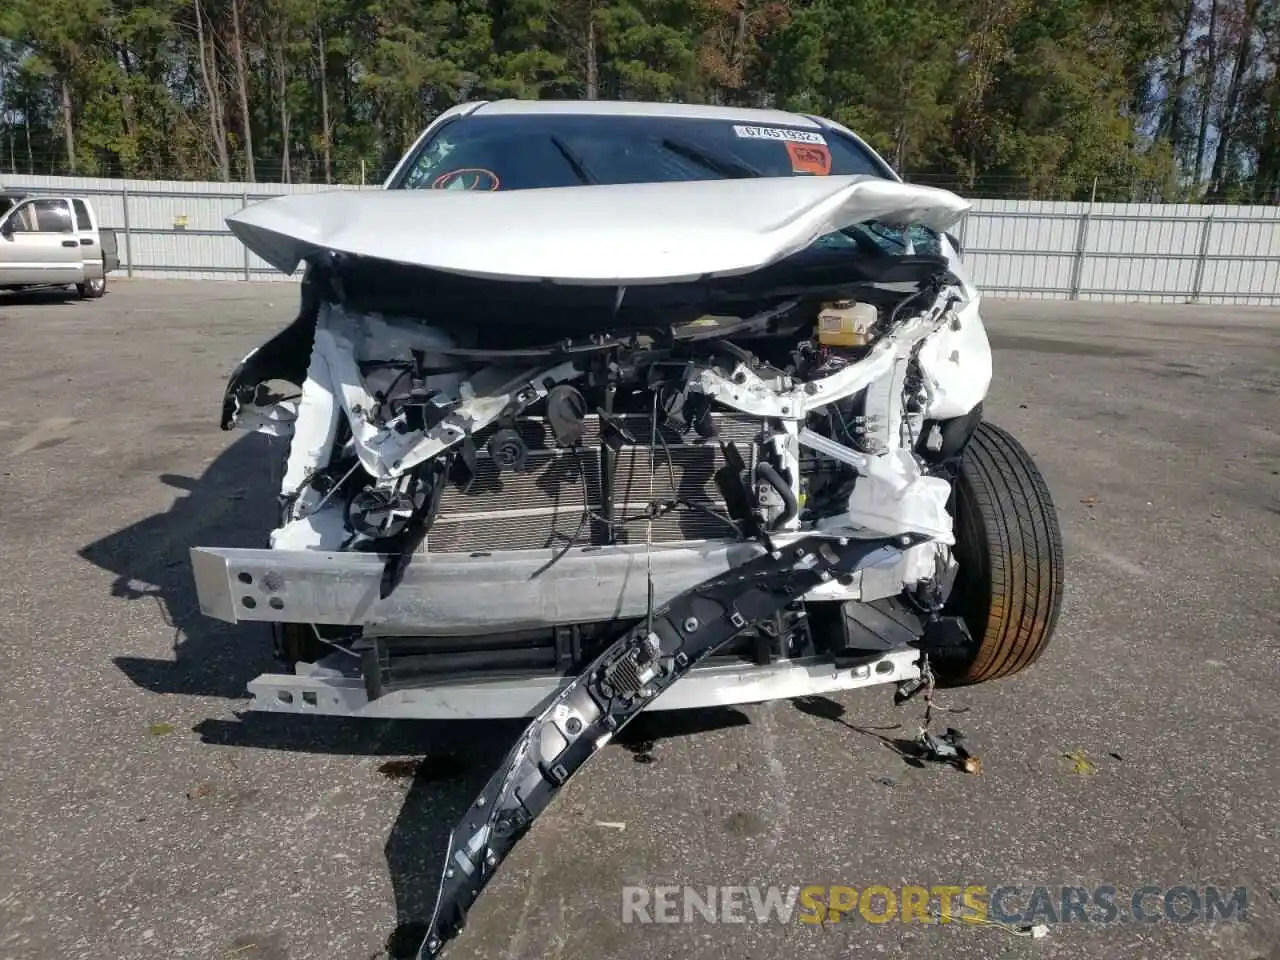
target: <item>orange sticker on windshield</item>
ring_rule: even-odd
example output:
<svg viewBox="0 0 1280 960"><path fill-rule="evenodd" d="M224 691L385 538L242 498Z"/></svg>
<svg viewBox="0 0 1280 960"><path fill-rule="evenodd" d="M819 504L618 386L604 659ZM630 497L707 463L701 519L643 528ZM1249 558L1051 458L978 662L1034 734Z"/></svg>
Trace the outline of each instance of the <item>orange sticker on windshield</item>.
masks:
<svg viewBox="0 0 1280 960"><path fill-rule="evenodd" d="M437 177L432 183L432 189L438 189L484 191L495 191L499 189L500 182L497 174L490 170L483 168L462 168L445 173Z"/></svg>
<svg viewBox="0 0 1280 960"><path fill-rule="evenodd" d="M792 170L796 173L804 173L821 176L829 175L831 171L831 155L828 146L815 144L788 142L785 146L790 157Z"/></svg>

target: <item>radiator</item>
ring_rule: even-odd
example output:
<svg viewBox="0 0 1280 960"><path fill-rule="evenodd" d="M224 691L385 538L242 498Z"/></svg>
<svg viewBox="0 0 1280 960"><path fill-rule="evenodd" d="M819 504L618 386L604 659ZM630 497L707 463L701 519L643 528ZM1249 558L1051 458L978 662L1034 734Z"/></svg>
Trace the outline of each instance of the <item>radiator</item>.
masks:
<svg viewBox="0 0 1280 960"><path fill-rule="evenodd" d="M468 485L451 486L443 496L437 517L422 548L433 552L467 552L558 547L572 541L579 545L603 545L609 542L609 526L596 518L604 507L600 417L589 416L579 449L566 450L555 447L548 425L540 418L525 418L517 424L530 453L524 472L500 471L480 445L475 476ZM712 415L719 435L708 441L691 432L683 437L669 429L660 430L661 440L651 448L651 420L645 415L627 415L614 418L638 443L621 447L615 457L612 508L613 521L644 512L650 498L651 472L653 500L679 499L702 504L724 513L713 475L725 463L718 441L734 441L748 466L755 466L756 444L765 423L740 414ZM654 543L723 538L731 533L723 524L705 514L681 508L651 522ZM639 520L614 530L614 543L644 542L647 522Z"/></svg>

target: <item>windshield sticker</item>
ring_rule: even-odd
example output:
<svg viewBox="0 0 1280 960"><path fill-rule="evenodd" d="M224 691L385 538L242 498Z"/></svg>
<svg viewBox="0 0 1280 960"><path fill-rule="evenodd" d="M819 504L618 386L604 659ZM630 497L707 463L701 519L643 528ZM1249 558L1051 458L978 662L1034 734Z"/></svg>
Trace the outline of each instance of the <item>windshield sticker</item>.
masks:
<svg viewBox="0 0 1280 960"><path fill-rule="evenodd" d="M495 191L499 189L500 181L498 175L492 171L484 168L462 168L439 175L432 183L432 189L466 190L477 191Z"/></svg>
<svg viewBox="0 0 1280 960"><path fill-rule="evenodd" d="M832 160L829 148L824 145L805 144L792 142L787 142L786 148L789 155L793 172L822 176L827 176L831 173Z"/></svg>
<svg viewBox="0 0 1280 960"><path fill-rule="evenodd" d="M740 138L770 140L825 145L827 140L819 133L785 128L736 125L732 128L736 136Z"/></svg>

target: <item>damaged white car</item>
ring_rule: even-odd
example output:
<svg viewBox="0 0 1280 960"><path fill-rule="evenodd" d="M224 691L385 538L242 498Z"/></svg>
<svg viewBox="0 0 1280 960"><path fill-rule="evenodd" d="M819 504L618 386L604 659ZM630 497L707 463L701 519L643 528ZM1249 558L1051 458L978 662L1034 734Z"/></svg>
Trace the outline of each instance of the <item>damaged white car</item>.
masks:
<svg viewBox="0 0 1280 960"><path fill-rule="evenodd" d="M203 612L228 621L271 621L291 670L252 682L255 709L367 717L534 717L533 722L455 833L424 955L436 954L508 851L568 777L640 710L743 703L894 682L905 695L927 678L966 684L1012 675L1040 656L1054 628L1062 597L1062 539L1046 485L1023 447L981 416L992 364L975 291L949 232L969 206L949 192L905 184L853 133L825 119L777 112L645 104L501 102L463 105L438 118L399 164L383 191L294 195L248 207L228 221L242 243L287 274L305 264L301 312L292 324L245 359L229 382L221 423L289 438L280 491L280 524L263 550L196 547L191 554Z"/></svg>

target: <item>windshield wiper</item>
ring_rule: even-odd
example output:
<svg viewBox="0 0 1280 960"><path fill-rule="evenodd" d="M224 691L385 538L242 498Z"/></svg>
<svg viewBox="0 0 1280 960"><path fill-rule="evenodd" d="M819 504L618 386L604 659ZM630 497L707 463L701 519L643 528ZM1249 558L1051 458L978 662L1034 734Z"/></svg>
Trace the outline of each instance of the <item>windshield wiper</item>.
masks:
<svg viewBox="0 0 1280 960"><path fill-rule="evenodd" d="M739 160L714 155L689 142L665 137L660 144L668 150L703 166L727 178L737 179L748 178L759 178L763 175L759 170Z"/></svg>
<svg viewBox="0 0 1280 960"><path fill-rule="evenodd" d="M905 239L906 231L901 231L901 236L895 235L894 231L875 221L869 221L859 225L863 230L879 239L892 244L904 250L908 250L908 244Z"/></svg>
<svg viewBox="0 0 1280 960"><path fill-rule="evenodd" d="M599 181L588 170L583 161L571 147L557 135L550 135L551 142L565 159L581 183L587 185L596 185Z"/></svg>
<svg viewBox="0 0 1280 960"><path fill-rule="evenodd" d="M667 137L661 144L671 152L702 165L724 177L739 180L762 177L764 175L749 164L724 156L717 156L692 143Z"/></svg>
<svg viewBox="0 0 1280 960"><path fill-rule="evenodd" d="M839 233L852 240L861 253L880 258L889 257L893 255L871 237L863 224L858 224L842 229Z"/></svg>

